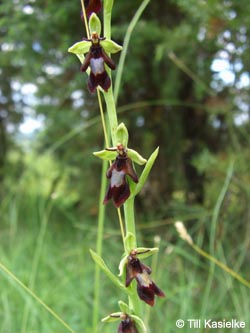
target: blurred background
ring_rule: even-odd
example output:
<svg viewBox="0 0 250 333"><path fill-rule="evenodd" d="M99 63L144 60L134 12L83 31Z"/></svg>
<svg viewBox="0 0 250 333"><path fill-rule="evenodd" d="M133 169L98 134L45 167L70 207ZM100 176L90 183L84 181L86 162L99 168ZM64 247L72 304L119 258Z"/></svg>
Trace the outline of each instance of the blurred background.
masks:
<svg viewBox="0 0 250 333"><path fill-rule="evenodd" d="M141 246L154 246L155 236L160 235L160 250L155 278L168 297L159 300L148 318L152 332L157 330L163 333L176 331L175 320L190 318L237 319L249 322L249 289L199 255L183 241L179 239L174 226L176 219L184 222L195 243L249 280L250 208L250 156L249 152L250 134L250 62L249 51L250 23L250 1L157 0L151 1L133 32L129 46L118 99L119 120L128 126L130 137L129 146L147 158L156 147L160 145L160 152L146 185L136 200L136 212L137 228ZM91 154L103 148L103 138L96 96L88 93L86 86L87 76L80 72L80 63L74 55L67 53L67 49L86 35L80 17L80 1L3 0L0 5L0 214L0 249L1 261L78 332L90 332L93 300L93 283L94 265L87 250L96 244L101 162ZM6 274L0 273L0 331L5 333L54 332L68 331L9 278ZM110 203L107 207L105 223L104 258L115 274L123 251L115 209ZM114 1L111 37L122 45L126 30L141 1ZM117 301L121 296L119 291L104 277L102 281L100 318L118 310ZM117 324L100 324L100 332L116 332ZM118 65L119 54L113 57ZM236 328L226 332L239 332ZM142 168L136 167L139 175Z"/></svg>

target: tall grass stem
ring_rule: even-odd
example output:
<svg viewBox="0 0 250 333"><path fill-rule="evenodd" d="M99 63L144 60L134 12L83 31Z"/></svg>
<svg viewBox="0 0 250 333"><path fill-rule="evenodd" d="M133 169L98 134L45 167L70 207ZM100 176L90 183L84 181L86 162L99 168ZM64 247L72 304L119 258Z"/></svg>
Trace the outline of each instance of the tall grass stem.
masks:
<svg viewBox="0 0 250 333"><path fill-rule="evenodd" d="M123 47L119 62L117 69L115 84L114 89L114 98L116 104L117 102L118 96L119 94L122 76L126 57L128 50L129 43L133 32L143 12L147 6L149 4L150 0L143 0L141 4L137 10L128 27L124 38Z"/></svg>
<svg viewBox="0 0 250 333"><path fill-rule="evenodd" d="M34 299L43 307L59 322L70 332L72 333L76 333L75 332L59 315L53 310L43 301L28 287L11 272L5 265L0 262L0 268L10 279L14 281L24 290Z"/></svg>

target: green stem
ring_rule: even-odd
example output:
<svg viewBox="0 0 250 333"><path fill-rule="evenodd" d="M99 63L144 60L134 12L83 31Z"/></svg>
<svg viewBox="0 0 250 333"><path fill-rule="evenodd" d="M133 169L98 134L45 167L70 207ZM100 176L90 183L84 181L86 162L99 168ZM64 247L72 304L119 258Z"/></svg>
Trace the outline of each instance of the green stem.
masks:
<svg viewBox="0 0 250 333"><path fill-rule="evenodd" d="M131 197L125 202L124 207L125 222L126 230L126 234L131 233L134 235L134 244L132 244L132 247L135 248L137 247L136 234L135 223L134 202L134 198L136 197ZM137 294L136 282L135 281L130 285L131 294L129 297L129 307L133 310L135 314L141 317L141 311L142 313L141 306L141 302Z"/></svg>
<svg viewBox="0 0 250 333"><path fill-rule="evenodd" d="M104 0L103 10L104 22L103 20L104 30L103 28L104 35L107 39L111 39L111 20L113 4L113 0Z"/></svg>
<svg viewBox="0 0 250 333"><path fill-rule="evenodd" d="M115 102L114 100L112 86L111 86L108 91L109 92L104 93L104 97L107 109L108 118L112 142L113 146L117 146L116 130L117 132L118 122L116 108Z"/></svg>
<svg viewBox="0 0 250 333"><path fill-rule="evenodd" d="M106 172L108 164L108 162L104 161L102 165L102 171L101 184L99 204L98 225L96 248L96 253L100 256L102 255L103 233L104 228L105 206L102 201L104 197L107 184ZM95 265L94 290L93 314L92 320L93 328L93 332L96 333L98 332L99 310L100 287L100 267L97 265Z"/></svg>
<svg viewBox="0 0 250 333"><path fill-rule="evenodd" d="M250 281L248 281L232 269L230 268L222 262L218 260L214 257L208 253L201 249L201 248L194 244L190 244L193 249L202 256L206 258L211 262L215 264L229 274L234 278L247 287L250 288Z"/></svg>
<svg viewBox="0 0 250 333"><path fill-rule="evenodd" d="M227 191L233 174L234 164L235 163L231 162L228 169L226 178L222 189L217 200L212 216L211 226L210 237L210 253L212 257L214 257L215 251L215 246L216 228L219 215L221 207ZM201 317L202 317L206 314L207 310L209 296L212 289L212 284L214 276L215 268L215 261L211 260L209 272L205 290L204 293L203 302L201 312Z"/></svg>
<svg viewBox="0 0 250 333"><path fill-rule="evenodd" d="M134 198L136 197L131 197L125 202L124 207L125 224L126 228L126 234L131 233L135 236L135 243L133 244L133 248L135 248L137 247L136 240L135 219L134 208Z"/></svg>
<svg viewBox="0 0 250 333"><path fill-rule="evenodd" d="M47 207L42 207L42 212L39 211L39 218L43 215L41 219L41 223L38 236L33 258L28 288L29 287L30 289L34 289L36 279L40 260L42 252L44 241L48 223L50 212L51 214L52 206L52 202L50 202L46 213L45 208ZM30 304L30 300L28 299L25 305L23 313L21 329L21 333L25 333L27 331L27 327L29 316ZM38 210L40 210L39 207Z"/></svg>
<svg viewBox="0 0 250 333"><path fill-rule="evenodd" d="M113 146L117 145L117 138L116 133L118 125L116 106L112 85L111 85L110 89L104 95L105 102L107 107L107 111L111 135ZM126 228L126 233L130 232L134 234L135 238L134 244L133 244L136 249L136 233L135 226L134 203L134 197L130 197L124 205L125 224ZM104 37L111 39L111 18L112 14L113 0L104 0ZM138 297L136 289L136 284L134 280L129 288L132 292L129 298L129 305L131 309L133 309L134 313L140 316L141 314L141 303ZM108 68L107 70L110 76L110 71ZM146 3L149 1L146 0L142 3Z"/></svg>
<svg viewBox="0 0 250 333"><path fill-rule="evenodd" d="M217 223L221 207L223 202L230 183L231 179L233 175L234 166L234 162L231 162L228 168L226 178L223 186L216 203L212 216L211 226L210 239L210 251L211 255L214 255L215 246L216 230Z"/></svg>

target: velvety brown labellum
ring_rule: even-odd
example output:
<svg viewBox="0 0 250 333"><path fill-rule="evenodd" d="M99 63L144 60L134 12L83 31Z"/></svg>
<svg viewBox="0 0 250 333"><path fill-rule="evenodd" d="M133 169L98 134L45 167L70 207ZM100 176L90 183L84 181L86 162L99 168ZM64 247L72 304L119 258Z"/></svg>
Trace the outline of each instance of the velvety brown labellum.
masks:
<svg viewBox="0 0 250 333"><path fill-rule="evenodd" d="M118 154L116 159L108 170L107 173L107 178L110 179L109 187L103 202L105 204L112 198L115 206L118 208L127 200L130 195L129 185L126 179L126 175L130 176L134 182L138 183L138 177L135 172L133 168L132 162L125 152Z"/></svg>
<svg viewBox="0 0 250 333"><path fill-rule="evenodd" d="M132 321L128 316L126 319L122 320L122 321L119 326L118 329L118 333L138 333L138 331L135 325L134 321Z"/></svg>
<svg viewBox="0 0 250 333"><path fill-rule="evenodd" d="M138 281L137 279L140 278L140 275L139 275L136 280L137 280L137 291L139 298L151 306L153 306L155 303L155 295L159 296L160 297L164 297L165 295L161 289L157 287L155 283L152 280L145 286L139 282Z"/></svg>
<svg viewBox="0 0 250 333"><path fill-rule="evenodd" d="M137 293L141 300L142 300L151 306L153 306L155 302L155 295L161 297L165 296L164 292L154 283L150 277L151 272L152 272L151 268L147 266L140 262L140 261L136 256L136 254L131 254L128 256L128 260L126 274L126 286L127 288L135 277L137 284Z"/></svg>

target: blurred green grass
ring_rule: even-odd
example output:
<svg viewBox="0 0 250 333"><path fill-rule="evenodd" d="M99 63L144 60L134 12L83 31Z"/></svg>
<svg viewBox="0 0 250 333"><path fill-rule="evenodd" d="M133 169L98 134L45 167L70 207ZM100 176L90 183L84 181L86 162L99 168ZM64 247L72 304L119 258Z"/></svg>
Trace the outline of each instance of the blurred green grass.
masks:
<svg viewBox="0 0 250 333"><path fill-rule="evenodd" d="M26 285L28 286L76 332L91 332L93 299L94 265L89 254L89 248L95 249L97 230L97 219L83 216L79 217L75 211L58 198L51 194L50 187L53 182L53 177L48 177L46 181L50 181L47 187L39 188L37 173L33 171L27 171L25 182L18 184L16 190L9 194L1 204L1 221L0 244L1 262ZM249 317L250 299L248 289L219 268L215 267L212 279L212 285L209 295L205 297L205 292L207 285L210 263L196 253L183 241L179 239L173 224L174 220L150 222L146 230L144 223L138 224L141 242L153 246L155 236L160 234L161 238L157 269L153 277L166 294L166 298L157 300L157 305L150 310L150 322L151 332L158 331L163 333L176 332L176 319L199 319L203 310L203 318L216 320L233 319L246 321L246 327L250 327ZM1 271L0 286L1 293L0 308L0 331L7 333L30 333L67 332L68 330L10 278ZM118 264L123 251L118 227L107 219L105 228L103 257L113 272L118 274ZM248 279L249 267L243 265L247 252L240 238L237 247L231 247L229 243L217 242L215 256ZM102 273L101 278L101 304L100 319L112 312L118 311L117 302L120 298L120 293ZM206 246L206 240L200 230L208 231L211 225L203 223L210 220L201 217L198 211L199 220L194 224L190 224L190 232L200 247ZM117 331L117 324L100 324L99 331L105 333ZM227 329L227 332L238 332L238 329ZM38 189L37 193L34 192L34 187ZM146 264L152 264L147 259Z"/></svg>

